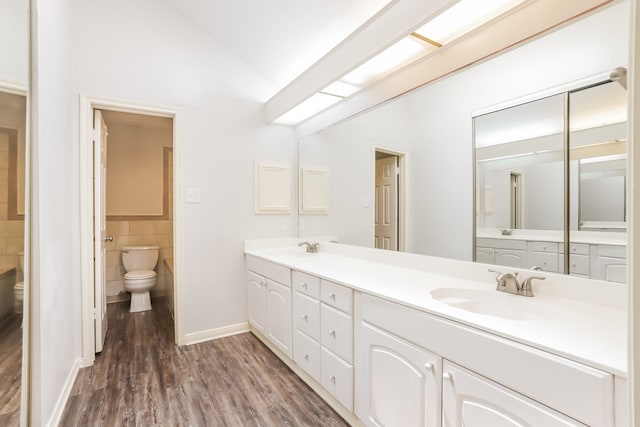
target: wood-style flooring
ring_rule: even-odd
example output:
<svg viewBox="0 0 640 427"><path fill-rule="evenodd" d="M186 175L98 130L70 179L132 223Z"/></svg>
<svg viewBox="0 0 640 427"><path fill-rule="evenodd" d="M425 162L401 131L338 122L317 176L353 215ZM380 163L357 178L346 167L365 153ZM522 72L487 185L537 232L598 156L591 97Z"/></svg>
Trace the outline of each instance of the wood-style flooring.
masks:
<svg viewBox="0 0 640 427"><path fill-rule="evenodd" d="M153 310L140 313L128 313L128 303L110 304L108 308L109 326L104 349L92 367L82 369L78 375L63 415L61 426L347 426L346 422L253 335L247 333L189 346L177 347L174 343L172 321L165 300L154 300Z"/></svg>
<svg viewBox="0 0 640 427"><path fill-rule="evenodd" d="M22 345L22 328L20 328L21 319L21 315L13 315L6 320L0 323L0 426L19 426L20 422L21 387Z"/></svg>

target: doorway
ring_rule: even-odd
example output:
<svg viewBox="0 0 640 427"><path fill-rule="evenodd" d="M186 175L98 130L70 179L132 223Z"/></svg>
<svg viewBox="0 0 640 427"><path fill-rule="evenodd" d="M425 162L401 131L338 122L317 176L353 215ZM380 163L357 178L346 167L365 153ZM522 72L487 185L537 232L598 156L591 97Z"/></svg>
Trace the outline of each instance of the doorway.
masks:
<svg viewBox="0 0 640 427"><path fill-rule="evenodd" d="M152 109L82 98L81 121L82 235L83 301L83 360L85 367L93 364L96 353L101 352L108 326L106 311L107 303L128 304L129 294L125 289L123 277L126 272L122 263L123 246L150 246L158 248L158 259L155 270L157 275L156 285L150 290L153 304L167 304L173 321L173 334L177 345L182 343L178 270L180 252L177 225L180 212L175 194L179 149L179 142L177 130L178 112L166 109Z"/></svg>
<svg viewBox="0 0 640 427"><path fill-rule="evenodd" d="M404 251L404 176L405 154L380 148L375 148L375 175L374 192L375 196L374 213L374 248L396 251Z"/></svg>

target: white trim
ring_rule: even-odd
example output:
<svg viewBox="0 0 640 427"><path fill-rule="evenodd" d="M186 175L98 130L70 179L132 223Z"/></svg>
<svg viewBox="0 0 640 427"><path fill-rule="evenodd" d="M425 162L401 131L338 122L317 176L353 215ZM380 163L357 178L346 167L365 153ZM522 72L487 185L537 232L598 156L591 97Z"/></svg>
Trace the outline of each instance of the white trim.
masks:
<svg viewBox="0 0 640 427"><path fill-rule="evenodd" d="M174 188L173 224L174 242L173 250L175 287L174 294L174 306L175 310L174 323L176 344L183 345L185 340L182 319L183 308L182 303L182 256L182 194L178 189L182 188L181 177L182 153L181 134L182 112L179 108L162 106L147 105L89 97L81 94L80 99L80 221L81 233L80 240L81 255L82 305L83 366L91 366L95 359L95 331L93 326L94 294L93 269L93 191L92 183L93 159L93 148L86 142L91 140L91 134L93 126L93 109L98 109L173 118Z"/></svg>
<svg viewBox="0 0 640 427"><path fill-rule="evenodd" d="M249 323L246 322L236 324L218 328L211 329L199 332L192 333L185 335L185 345L190 345L226 337L243 333L249 332Z"/></svg>
<svg viewBox="0 0 640 427"><path fill-rule="evenodd" d="M65 409L66 405L74 384L80 368L83 367L83 359L80 358L75 359L63 386L60 394L53 409L50 419L46 424L46 426L58 426L60 422Z"/></svg>
<svg viewBox="0 0 640 427"><path fill-rule="evenodd" d="M21 84L16 84L8 82L0 81L0 92L8 93L18 95L24 96L26 97L28 93L27 87Z"/></svg>

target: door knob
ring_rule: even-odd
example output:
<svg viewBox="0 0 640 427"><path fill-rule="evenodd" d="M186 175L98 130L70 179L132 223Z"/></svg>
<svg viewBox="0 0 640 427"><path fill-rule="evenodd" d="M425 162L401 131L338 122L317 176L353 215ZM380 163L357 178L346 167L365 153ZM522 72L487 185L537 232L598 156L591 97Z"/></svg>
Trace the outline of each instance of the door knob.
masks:
<svg viewBox="0 0 640 427"><path fill-rule="evenodd" d="M113 236L106 236L105 238L104 236L104 241L107 242L113 242Z"/></svg>

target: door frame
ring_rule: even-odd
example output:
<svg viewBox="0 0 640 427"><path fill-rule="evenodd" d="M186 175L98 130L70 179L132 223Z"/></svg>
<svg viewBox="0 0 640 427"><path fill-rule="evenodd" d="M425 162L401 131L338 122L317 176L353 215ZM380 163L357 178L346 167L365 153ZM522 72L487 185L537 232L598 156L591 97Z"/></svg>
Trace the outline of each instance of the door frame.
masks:
<svg viewBox="0 0 640 427"><path fill-rule="evenodd" d="M398 167L399 171L398 182L399 186L398 191L398 241L397 252L406 252L406 206L407 202L406 197L406 181L407 157L407 153L396 150L376 145L374 145L372 154L373 158L372 162L373 166L372 179L372 184L371 188L375 191L376 152L379 152L392 155L398 157ZM372 223L375 224L375 212L373 211Z"/></svg>
<svg viewBox="0 0 640 427"><path fill-rule="evenodd" d="M182 320L182 287L178 285L182 282L182 213L182 193L176 189L182 188L181 181L182 150L181 131L182 112L179 108L148 105L90 97L80 94L80 148L80 253L82 286L82 366L91 366L95 359L94 299L95 287L93 272L93 165L94 157L92 145L93 113L94 109L132 113L171 118L173 119L173 151L174 155L173 168L174 189L173 200L173 240L174 278L174 334L177 346L185 344L184 326Z"/></svg>

